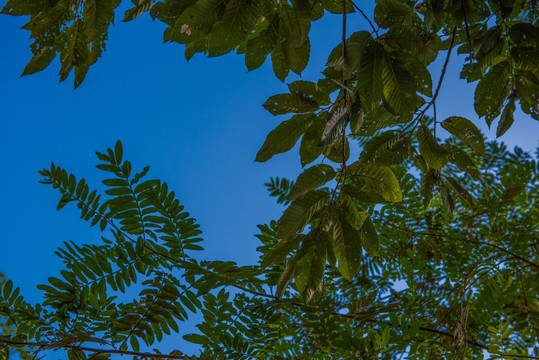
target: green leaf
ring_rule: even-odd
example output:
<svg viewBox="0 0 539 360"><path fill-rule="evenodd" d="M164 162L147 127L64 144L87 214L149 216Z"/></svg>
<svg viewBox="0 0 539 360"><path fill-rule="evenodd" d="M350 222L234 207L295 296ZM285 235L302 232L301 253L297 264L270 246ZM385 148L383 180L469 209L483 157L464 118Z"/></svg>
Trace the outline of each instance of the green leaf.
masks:
<svg viewBox="0 0 539 360"><path fill-rule="evenodd" d="M361 265L362 253L362 236L358 228L350 224L347 220L345 214L335 214L330 217L331 223L330 227L331 231L330 235L333 242L333 250L338 262L338 270L344 278L351 281L359 271Z"/></svg>
<svg viewBox="0 0 539 360"><path fill-rule="evenodd" d="M311 5L309 0L293 0L292 3L296 20L297 28L297 33L295 36L296 39L295 46L298 47L302 46L306 41L311 27Z"/></svg>
<svg viewBox="0 0 539 360"><path fill-rule="evenodd" d="M379 104L382 98L384 89L383 84L383 68L385 53L383 46L375 40L372 40L365 49L362 55L358 75L358 86L363 105L369 110L375 109Z"/></svg>
<svg viewBox="0 0 539 360"><path fill-rule="evenodd" d="M448 160L454 164L462 171L468 172L472 176L477 179L480 179L480 174L475 163L472 159L468 154L458 147L454 146L449 146L448 149L449 155Z"/></svg>
<svg viewBox="0 0 539 360"><path fill-rule="evenodd" d="M273 16L268 26L260 34L260 35L248 40L245 55L245 63L249 71L253 70L261 66L265 62L267 55L271 53L277 44L280 18L279 16Z"/></svg>
<svg viewBox="0 0 539 360"><path fill-rule="evenodd" d="M199 334L185 334L187 335L183 335L183 339L189 342L197 344L202 345L206 344L208 340L206 337Z"/></svg>
<svg viewBox="0 0 539 360"><path fill-rule="evenodd" d="M447 182L451 187L463 201L467 203L468 205L473 206L474 202L473 198L469 192L462 186L458 180L452 177L447 177Z"/></svg>
<svg viewBox="0 0 539 360"><path fill-rule="evenodd" d="M305 249L299 250L301 251L301 255L296 265L295 274L295 282L298 289L303 295L306 303L308 303L313 297L320 287L325 269L326 261L326 250L324 242L320 238L304 243Z"/></svg>
<svg viewBox="0 0 539 360"><path fill-rule="evenodd" d="M319 145L323 130L324 130L328 113L324 112L319 115L312 125L310 125L302 139L299 152L302 166L309 164L316 160L324 151L325 147Z"/></svg>
<svg viewBox="0 0 539 360"><path fill-rule="evenodd" d="M287 287L294 278L295 276L295 270L299 259L300 259L298 252L289 258L279 280L277 284L277 295L279 299L283 297Z"/></svg>
<svg viewBox="0 0 539 360"><path fill-rule="evenodd" d="M11 280L7 280L4 284L2 291L2 294L4 298L5 299L9 298L10 295L13 287L13 284Z"/></svg>
<svg viewBox="0 0 539 360"><path fill-rule="evenodd" d="M496 134L497 138L501 136L510 128L514 121L514 112L516 108L515 102L516 98L515 96L511 96L507 104L504 109L502 114L497 128Z"/></svg>
<svg viewBox="0 0 539 360"><path fill-rule="evenodd" d="M378 155L387 150L396 143L400 140L401 136L397 131L390 130L370 138L365 144L362 151L360 155L360 162L376 162Z"/></svg>
<svg viewBox="0 0 539 360"><path fill-rule="evenodd" d="M270 132L261 148L257 154L255 161L261 162L265 162L275 155L290 150L296 143L316 117L310 113L306 115L298 115L294 116L289 120L283 122Z"/></svg>
<svg viewBox="0 0 539 360"><path fill-rule="evenodd" d="M259 0L253 0L246 2L243 0L230 0L226 3L226 7L222 16L212 27L208 37L207 48L209 56L219 56L228 53L237 47L247 36L250 32L254 30L255 25L259 18Z"/></svg>
<svg viewBox="0 0 539 360"><path fill-rule="evenodd" d="M297 248L302 240L302 236L290 236L278 242L268 250L268 251L263 257L261 264L261 268L266 268L271 265L278 263L286 259L286 258L293 250Z"/></svg>
<svg viewBox="0 0 539 360"><path fill-rule="evenodd" d="M441 123L442 127L452 134L460 138L463 142L480 155L484 156L486 155L485 150L484 138L479 129L469 120L462 117L454 116L448 118Z"/></svg>
<svg viewBox="0 0 539 360"><path fill-rule="evenodd" d="M400 114L407 115L411 114L415 109L417 105L415 86L414 78L399 59L386 53L384 58L383 65L384 98L385 98L390 107Z"/></svg>
<svg viewBox="0 0 539 360"><path fill-rule="evenodd" d="M135 2L135 6L125 11L124 15L124 19L121 21L125 22L133 20L140 16L143 13L148 11L152 8L153 2L153 0L136 0Z"/></svg>
<svg viewBox="0 0 539 360"><path fill-rule="evenodd" d="M56 56L56 52L50 47L44 47L36 53L35 52L33 56L24 69L22 75L28 75L36 73L41 71L45 69L52 61Z"/></svg>
<svg viewBox="0 0 539 360"><path fill-rule="evenodd" d="M455 208L455 204L453 199L444 183L441 183L438 188L440 195L445 206L450 213L452 213L453 212Z"/></svg>
<svg viewBox="0 0 539 360"><path fill-rule="evenodd" d="M320 164L311 167L307 169L301 174L298 177L292 188L288 197L289 200L294 200L319 187L325 184L329 181L335 178L336 173L334 169L330 165L324 164Z"/></svg>
<svg viewBox="0 0 539 360"><path fill-rule="evenodd" d="M448 151L440 146L437 141L431 133L431 132L425 125L421 125L419 129L416 134L419 142L419 146L420 152L423 157L430 167L435 169L439 169L443 167L447 161Z"/></svg>
<svg viewBox="0 0 539 360"><path fill-rule="evenodd" d="M437 171L431 168L429 168L427 172L423 172L421 180L421 187L420 192L423 198L423 207L427 208L432 198L435 185L438 183L438 178Z"/></svg>
<svg viewBox="0 0 539 360"><path fill-rule="evenodd" d="M482 77L479 82L475 91L474 106L477 113L480 117L484 116L488 126L490 126L493 120L499 115L504 102L509 92L509 82L510 66L508 61L504 61L491 68L489 72Z"/></svg>
<svg viewBox="0 0 539 360"><path fill-rule="evenodd" d="M501 41L502 29L500 25L498 25L493 27L482 32L472 40L472 45L474 58L480 59L486 56L493 51L496 47Z"/></svg>
<svg viewBox="0 0 539 360"><path fill-rule="evenodd" d="M308 81L301 80L290 83L288 86L290 92L294 93L307 98L314 101L319 105L328 105L331 103L331 99L329 95L325 92L315 83Z"/></svg>
<svg viewBox="0 0 539 360"><path fill-rule="evenodd" d="M278 42L271 54L272 64L274 73L278 79L284 82L288 74L290 69L287 62L283 48L283 45L279 42Z"/></svg>
<svg viewBox="0 0 539 360"><path fill-rule="evenodd" d="M378 255L380 244L379 240L378 235L370 217L367 217L363 223L360 230L363 236L362 241L363 248L368 252L370 256L375 257Z"/></svg>
<svg viewBox="0 0 539 360"><path fill-rule="evenodd" d="M513 202L515 197L519 195L526 188L526 184L518 183L514 184L507 184L504 191L502 195L502 204L507 204Z"/></svg>
<svg viewBox="0 0 539 360"><path fill-rule="evenodd" d="M348 112L348 107L344 106L336 109L327 123L323 132L319 145L323 146L327 146L332 145L340 138L348 123L350 118Z"/></svg>
<svg viewBox="0 0 539 360"><path fill-rule="evenodd" d="M350 176L364 182L364 184L360 189L366 193L374 192L380 195L385 201L392 202L399 202L403 200L401 188L398 181L393 172L389 167L382 165L356 162L348 167L348 172Z"/></svg>
<svg viewBox="0 0 539 360"><path fill-rule="evenodd" d="M409 16L413 13L412 9L407 5L402 2L395 0L378 0L374 11L375 15L375 21L383 28L388 28L395 24L403 21L405 17Z"/></svg>
<svg viewBox="0 0 539 360"><path fill-rule="evenodd" d="M318 106L316 102L306 97L296 94L278 94L270 97L263 105L272 115L279 115L289 113L307 113L312 112L318 109Z"/></svg>
<svg viewBox="0 0 539 360"><path fill-rule="evenodd" d="M322 209L326 205L329 200L329 195L326 191L318 190L308 193L304 196L293 201L285 211L279 221L277 229L277 235L281 238L286 239L290 237L294 237L297 233L303 230L306 225L310 222L315 213Z"/></svg>

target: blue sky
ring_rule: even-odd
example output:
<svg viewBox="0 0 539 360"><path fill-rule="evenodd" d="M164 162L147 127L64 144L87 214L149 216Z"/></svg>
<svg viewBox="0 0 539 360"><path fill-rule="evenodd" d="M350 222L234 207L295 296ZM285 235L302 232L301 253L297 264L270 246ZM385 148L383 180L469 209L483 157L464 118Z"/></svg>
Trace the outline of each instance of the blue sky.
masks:
<svg viewBox="0 0 539 360"><path fill-rule="evenodd" d="M242 56L232 54L216 59L197 55L188 63L184 60L182 45L162 43L163 24L144 16L130 23L117 22L110 30L107 52L90 70L85 82L74 92L71 79L58 84L57 75L59 68L57 62L41 73L20 78L20 74L30 57L28 32L20 29L25 19L2 16L0 20L0 95L2 107L0 130L3 175L0 180L3 203L0 212L2 261L0 267L23 291L29 301L39 302L39 293L34 287L57 273L63 265L53 252L64 241L93 242L99 239L99 232L80 220L74 207L57 212L58 193L39 183L38 170L54 162L98 188L101 180L94 153L112 146L118 138L124 143L124 157L130 159L136 169L151 165L150 176L167 181L187 209L203 228L207 259L237 260L241 264L256 263L256 225L278 218L282 210L268 194L263 184L272 176L295 178L300 169L297 151L276 157L262 164L253 161L268 132L280 122L260 106L271 95L286 91L286 86L273 76L269 60L261 69L247 73ZM454 115L464 116L480 125L490 139L494 139L495 127L489 132L473 111L473 87L458 79L460 59L453 58L437 104L439 118ZM334 18L313 23L311 63L302 78L309 80L317 79L329 52L340 40L340 23ZM530 151L538 145L539 123L519 113L512 129L502 138L511 146L518 145ZM360 18L350 16L350 31L367 28ZM438 74L435 70L433 80L436 85ZM298 79L292 75L287 82Z"/></svg>

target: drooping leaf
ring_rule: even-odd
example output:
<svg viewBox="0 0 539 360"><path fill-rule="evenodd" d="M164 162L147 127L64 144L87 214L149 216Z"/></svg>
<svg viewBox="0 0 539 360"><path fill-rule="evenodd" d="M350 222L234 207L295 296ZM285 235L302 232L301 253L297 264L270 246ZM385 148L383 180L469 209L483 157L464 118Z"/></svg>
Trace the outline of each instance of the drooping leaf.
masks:
<svg viewBox="0 0 539 360"><path fill-rule="evenodd" d="M510 128L514 121L514 112L516 108L515 101L516 97L512 96L509 100L503 111L497 128L496 134L497 138L501 136Z"/></svg>
<svg viewBox="0 0 539 360"><path fill-rule="evenodd" d="M289 258L279 280L277 284L277 295L279 299L283 297L287 287L295 277L295 272L298 261L300 258L300 253L296 253Z"/></svg>
<svg viewBox="0 0 539 360"><path fill-rule="evenodd" d="M435 169L439 169L443 167L447 161L448 154L447 150L440 146L437 141L431 133L431 132L425 125L421 125L416 134L419 142L419 147L421 154L430 167Z"/></svg>
<svg viewBox="0 0 539 360"><path fill-rule="evenodd" d="M451 187L464 202L471 206L474 204L473 198L469 192L462 186L458 180L452 177L447 177L447 182Z"/></svg>
<svg viewBox="0 0 539 360"><path fill-rule="evenodd" d="M378 255L379 250L380 246L380 242L375 228L370 217L367 217L363 223L360 230L363 236L362 239L362 243L363 247L367 252L370 256L374 257Z"/></svg>
<svg viewBox="0 0 539 360"><path fill-rule="evenodd" d="M324 151L325 147L319 145L323 130L324 130L328 115L328 112L324 112L318 116L307 130L304 135L302 139L299 152L302 166L309 164L316 160Z"/></svg>
<svg viewBox="0 0 539 360"><path fill-rule="evenodd" d="M452 134L459 138L472 149L479 154L485 156L485 147L483 135L482 135L480 130L469 120L462 117L454 116L448 118L441 123L442 127Z"/></svg>
<svg viewBox="0 0 539 360"><path fill-rule="evenodd" d="M257 36L247 41L247 48L245 52L245 63L249 71L253 70L259 67L263 64L267 57L273 50L278 40L279 22L281 17L277 16L273 16L268 26Z"/></svg>
<svg viewBox="0 0 539 360"><path fill-rule="evenodd" d="M351 281L359 271L361 265L362 249L362 239L361 232L355 227L351 225L343 214L334 214L331 218L331 237L333 241L333 251L338 262L338 270L344 278Z"/></svg>
<svg viewBox="0 0 539 360"><path fill-rule="evenodd" d="M384 97L390 107L400 114L409 115L415 110L417 103L416 99L414 79L402 62L402 61L395 57L386 53L383 62L383 67Z"/></svg>
<svg viewBox="0 0 539 360"><path fill-rule="evenodd" d="M371 110L375 109L381 101L383 94L383 68L385 52L381 44L374 40L372 40L366 47L362 55L358 73L358 86L363 105L368 109Z"/></svg>
<svg viewBox="0 0 539 360"><path fill-rule="evenodd" d="M445 184L441 183L438 187L438 191L445 206L447 210L451 213L453 212L455 208L455 204L453 199L449 191L445 185Z"/></svg>
<svg viewBox="0 0 539 360"><path fill-rule="evenodd" d="M476 111L479 116L484 116L488 126L498 116L505 100L509 92L508 81L510 67L509 62L505 61L496 65L485 75L480 80L475 91L474 106Z"/></svg>
<svg viewBox="0 0 539 360"><path fill-rule="evenodd" d="M340 138L347 125L349 121L348 107L344 106L336 109L327 123L322 134L322 137L319 145L326 146L332 145Z"/></svg>
<svg viewBox="0 0 539 360"><path fill-rule="evenodd" d="M420 192L423 198L423 206L428 207L433 195L434 188L438 183L438 175L436 170L429 168L427 172L423 172L421 179L421 187Z"/></svg>
<svg viewBox="0 0 539 360"><path fill-rule="evenodd" d="M306 303L308 303L313 297L320 287L324 272L326 263L326 247L323 240L319 237L309 242L304 243L305 248L300 250L301 254L296 265L295 274L295 282L298 289L303 295Z"/></svg>
<svg viewBox="0 0 539 360"><path fill-rule="evenodd" d="M297 34L295 35L296 41L295 46L300 47L306 42L311 26L311 5L309 0L293 0L292 3L296 20L297 28Z"/></svg>

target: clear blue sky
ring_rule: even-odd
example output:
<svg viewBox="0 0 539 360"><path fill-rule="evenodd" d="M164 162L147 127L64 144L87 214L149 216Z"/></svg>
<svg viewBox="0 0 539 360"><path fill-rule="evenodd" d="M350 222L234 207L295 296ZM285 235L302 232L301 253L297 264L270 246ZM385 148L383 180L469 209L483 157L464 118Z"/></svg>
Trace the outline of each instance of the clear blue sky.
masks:
<svg viewBox="0 0 539 360"><path fill-rule="evenodd" d="M20 29L25 18L0 17L0 96L2 107L0 126L0 150L3 155L0 185L3 202L0 210L2 270L19 285L30 302L39 302L39 293L34 287L55 275L63 265L53 252L64 241L93 242L99 239L99 232L78 219L76 207L68 207L57 213L58 193L39 183L38 170L54 162L99 188L100 174L95 167L94 151L102 151L121 139L124 145L124 157L130 159L135 167L151 166L150 175L168 182L186 208L203 228L207 259L237 260L241 264L256 263L256 225L277 218L282 210L268 195L263 185L272 175L294 178L300 169L297 151L276 157L263 165L253 160L267 133L280 122L260 106L270 95L286 91L286 86L273 76L269 60L261 69L248 73L241 56L233 54L218 58L207 58L197 54L188 64L184 59L182 45L162 43L163 23L152 22L147 15L129 23L118 22L110 31L108 45L103 58L91 68L83 85L74 92L71 77L63 83L57 83L58 63L38 74L20 78L21 71L31 56L27 31ZM438 116L461 115L481 125L490 139L494 139L495 127L490 133L473 112L473 87L458 79L460 60L454 59L439 97ZM315 22L311 33L313 48L310 65L303 75L303 79L316 80L330 50L340 39L340 23L334 18ZM529 151L538 145L539 123L519 114L513 127L502 139L512 146L517 144ZM359 18L352 16L349 29L367 28ZM438 72L434 72L432 81L437 82ZM290 76L287 83L298 78Z"/></svg>

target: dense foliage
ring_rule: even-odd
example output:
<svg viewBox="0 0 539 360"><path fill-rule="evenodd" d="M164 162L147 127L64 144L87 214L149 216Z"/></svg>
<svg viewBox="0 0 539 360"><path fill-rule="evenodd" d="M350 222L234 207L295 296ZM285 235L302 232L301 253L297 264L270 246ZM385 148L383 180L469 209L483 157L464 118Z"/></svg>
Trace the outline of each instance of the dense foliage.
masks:
<svg viewBox="0 0 539 360"><path fill-rule="evenodd" d="M24 347L39 354L51 349L65 349L70 359L108 359L113 353L151 358L189 358L178 351L164 355L147 349L167 335L181 332L178 324L199 310L204 315L197 334L182 334L186 340L202 345L201 359L324 359L375 358L452 359L481 358L486 350L494 358L539 358L539 166L535 158L517 148L512 154L501 143L487 143L473 121L459 116L437 119L436 104L451 55L455 51L467 57L460 76L476 84L475 110L490 126L498 117L497 134L501 136L512 126L516 107L539 121L539 30L535 0L378 0L372 17L351 0L163 0L141 0L125 13L124 21L132 20L145 12L168 25L164 40L185 44L187 59L198 51L214 57L234 51L245 55L247 69L256 69L270 55L275 75L284 82L290 71L300 74L310 59L310 23L330 12L342 17L342 40L329 55L322 78L315 82L304 80L288 83L289 93L271 96L263 106L273 115L293 114L270 133L257 155L258 162L290 150L301 138L300 157L305 170L293 181L275 178L267 184L271 194L286 207L281 218L260 227L260 264L242 267L230 262L200 261L200 229L163 181L146 179L148 167L137 173L123 157L122 143L98 155L107 190L101 195L57 165L41 171L42 181L61 192L58 210L72 201L80 210L82 219L99 226L104 235L98 245L65 244L58 252L67 268L40 288L44 293L43 304L29 305L8 280L1 288L0 313L12 329L0 336L0 356L6 359L9 349ZM81 84L90 66L99 59L119 0L9 0L2 10L5 15L30 15L25 28L31 32L33 57L23 72L28 75L45 69L59 53L61 81L74 72L75 87ZM371 27L348 34L348 13L359 12ZM435 88L428 66L441 55L443 66ZM440 126L451 135L443 142L435 136ZM351 145L360 146L359 159L349 159Z"/></svg>

